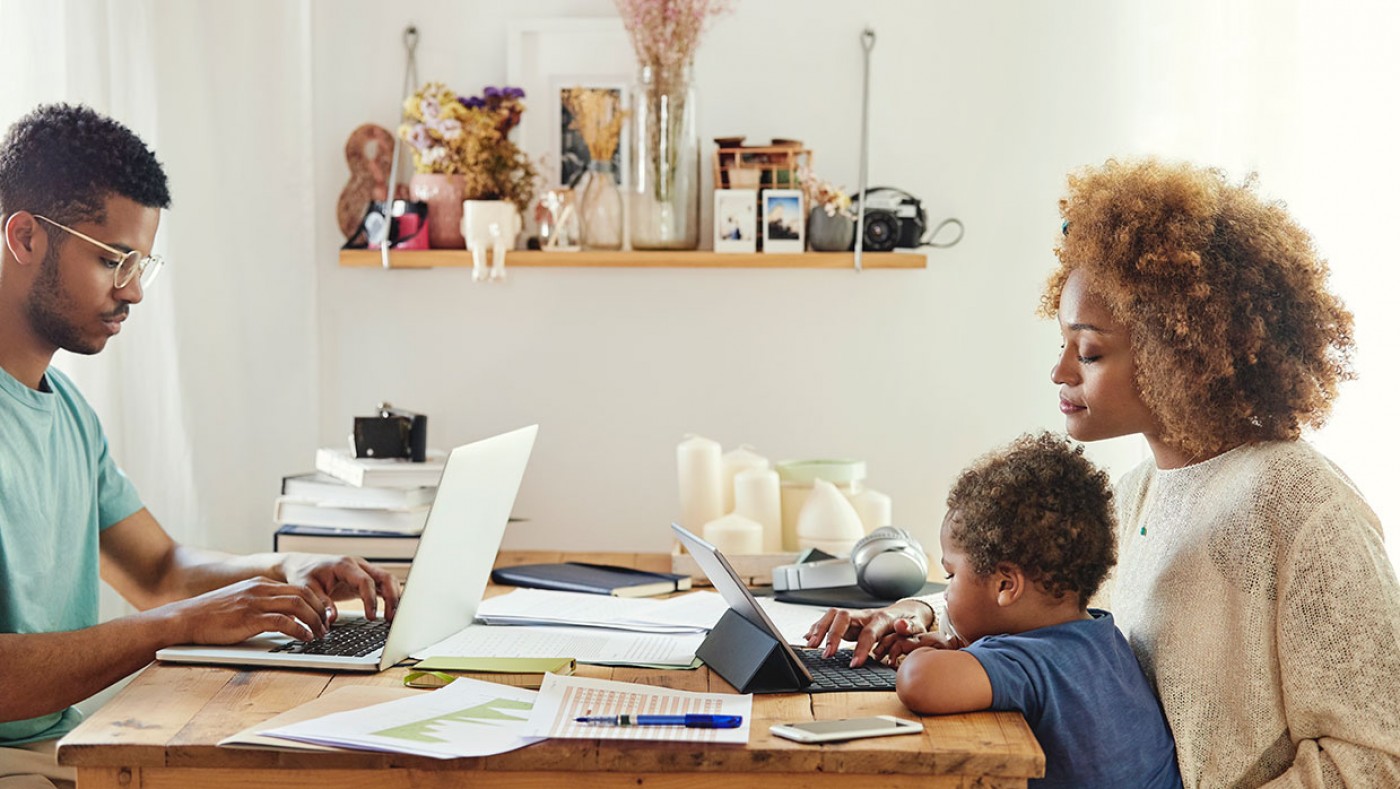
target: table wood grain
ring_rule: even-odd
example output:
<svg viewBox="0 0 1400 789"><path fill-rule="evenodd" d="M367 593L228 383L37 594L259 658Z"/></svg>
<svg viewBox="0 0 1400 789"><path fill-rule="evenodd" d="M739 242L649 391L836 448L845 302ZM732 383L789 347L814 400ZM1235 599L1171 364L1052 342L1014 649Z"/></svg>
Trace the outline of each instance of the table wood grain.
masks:
<svg viewBox="0 0 1400 789"><path fill-rule="evenodd" d="M301 752L217 747L217 741L346 684L399 686L410 668L398 667L376 674L270 669L251 670L155 663L58 744L59 762L77 767L79 789L241 789L278 786L395 789L434 789L479 784L512 789L558 789L568 786L680 789L716 785L769 788L843 786L852 789L878 780L878 787L1024 787L1028 778L1044 775L1044 755L1023 718L1018 713L992 712L924 717L922 734L805 746L770 735L771 724L885 714L915 717L889 692L755 695L751 737L747 746L590 740L549 740L509 753L479 758L444 760L401 754L369 752ZM735 689L707 668L684 671L579 665L578 675L686 690L733 693ZM497 565L574 560L620 564L664 571L671 565L668 554L501 552ZM491 586L487 596L509 590Z"/></svg>

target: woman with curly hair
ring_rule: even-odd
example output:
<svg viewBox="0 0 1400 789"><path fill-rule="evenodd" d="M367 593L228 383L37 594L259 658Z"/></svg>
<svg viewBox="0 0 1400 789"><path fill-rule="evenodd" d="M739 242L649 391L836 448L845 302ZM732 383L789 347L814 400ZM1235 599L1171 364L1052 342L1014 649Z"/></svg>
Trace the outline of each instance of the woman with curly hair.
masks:
<svg viewBox="0 0 1400 789"><path fill-rule="evenodd" d="M1065 345L1052 371L1070 436L1085 441L1142 433L1153 456L1118 482L1119 562L1112 591L1113 612L1161 699L1176 742L1186 786L1400 786L1400 586L1384 552L1380 522L1344 473L1299 437L1303 428L1323 425L1340 382L1351 377L1352 317L1325 286L1328 269L1309 237L1278 204L1261 200L1251 181L1233 185L1218 171L1151 161L1109 163L1071 176L1069 194L1061 203L1065 229L1040 312L1058 317ZM904 600L885 610L828 612L808 633L811 645L857 637L856 655L900 656L934 623L925 605Z"/></svg>

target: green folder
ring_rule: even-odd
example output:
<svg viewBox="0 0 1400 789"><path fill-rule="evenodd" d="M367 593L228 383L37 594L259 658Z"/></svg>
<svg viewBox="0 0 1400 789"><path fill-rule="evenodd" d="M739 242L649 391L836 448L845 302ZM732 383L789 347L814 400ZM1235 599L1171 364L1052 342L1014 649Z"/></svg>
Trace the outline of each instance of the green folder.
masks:
<svg viewBox="0 0 1400 789"><path fill-rule="evenodd" d="M503 657L461 657L439 656L426 658L413 667L417 670L428 671L449 671L479 673L502 673L535 674L552 673L571 676L575 670L575 660L571 658L525 658Z"/></svg>

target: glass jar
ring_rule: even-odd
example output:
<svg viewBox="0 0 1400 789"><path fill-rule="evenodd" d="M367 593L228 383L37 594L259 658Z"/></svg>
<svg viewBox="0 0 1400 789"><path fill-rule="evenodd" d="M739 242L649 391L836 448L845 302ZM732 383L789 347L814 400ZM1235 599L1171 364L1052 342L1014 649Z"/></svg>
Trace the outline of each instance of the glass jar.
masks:
<svg viewBox="0 0 1400 789"><path fill-rule="evenodd" d="M576 251L581 248L580 229L576 199L573 190L567 187L546 189L540 196L535 209L535 215L540 237L540 248L545 251Z"/></svg>
<svg viewBox="0 0 1400 789"><path fill-rule="evenodd" d="M697 249L699 244L699 222L700 150L697 121L697 108L691 64L680 66L643 65L633 93L631 131L631 161L632 173L628 211L632 249Z"/></svg>
<svg viewBox="0 0 1400 789"><path fill-rule="evenodd" d="M612 160L592 160L575 185L575 190L578 194L578 210L583 248L594 250L617 250L622 248L623 234L623 212L622 197L617 185L615 170Z"/></svg>

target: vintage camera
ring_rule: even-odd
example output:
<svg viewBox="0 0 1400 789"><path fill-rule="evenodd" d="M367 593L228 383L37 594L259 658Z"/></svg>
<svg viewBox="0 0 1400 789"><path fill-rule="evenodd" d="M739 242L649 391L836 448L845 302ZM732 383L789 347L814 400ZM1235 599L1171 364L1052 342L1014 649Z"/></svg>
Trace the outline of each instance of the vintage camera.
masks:
<svg viewBox="0 0 1400 789"><path fill-rule="evenodd" d="M865 202L864 224L861 230L863 237L863 250L874 252L887 252L897 248L918 248L922 243L927 225L927 218L919 200L903 190L889 187L874 187L866 190L859 199Z"/></svg>
<svg viewBox="0 0 1400 789"><path fill-rule="evenodd" d="M391 249L419 250L428 248L428 207L425 202L396 199L392 203L385 201L371 201L357 229L345 243L341 249L380 249L380 241L384 233L385 223L389 223L389 245Z"/></svg>
<svg viewBox="0 0 1400 789"><path fill-rule="evenodd" d="M354 418L352 440L356 457L377 459L404 458L416 462L424 462L426 458L427 440L427 419L426 415L395 408L387 402L379 404L377 416Z"/></svg>

